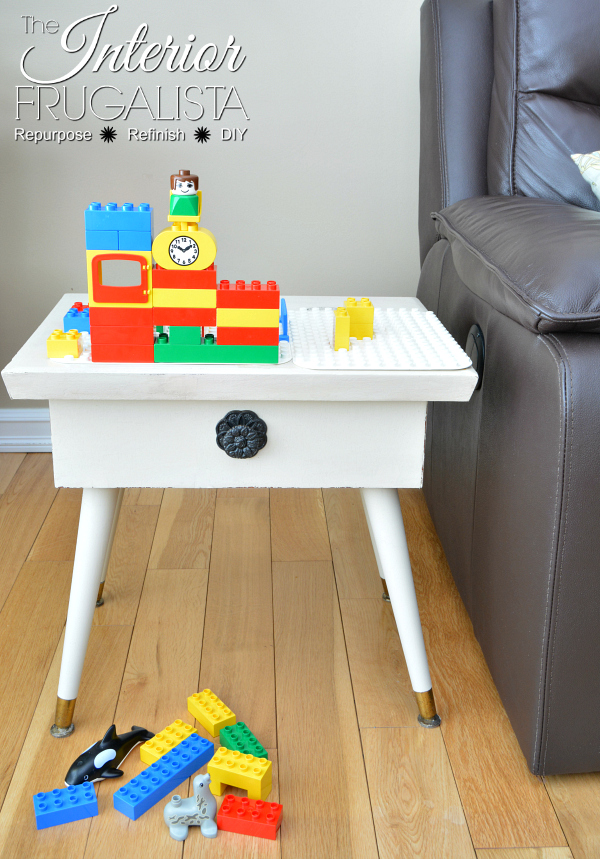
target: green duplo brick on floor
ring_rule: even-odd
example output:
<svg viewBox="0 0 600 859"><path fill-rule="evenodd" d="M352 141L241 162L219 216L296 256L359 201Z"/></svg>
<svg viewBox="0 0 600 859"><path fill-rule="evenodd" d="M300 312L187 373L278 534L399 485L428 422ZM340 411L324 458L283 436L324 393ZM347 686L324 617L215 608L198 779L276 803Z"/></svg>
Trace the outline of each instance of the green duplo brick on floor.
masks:
<svg viewBox="0 0 600 859"><path fill-rule="evenodd" d="M220 745L232 750L241 752L243 754L250 754L256 757L268 758L267 752L247 726L242 722L238 722L233 725L222 728L219 735L219 739Z"/></svg>

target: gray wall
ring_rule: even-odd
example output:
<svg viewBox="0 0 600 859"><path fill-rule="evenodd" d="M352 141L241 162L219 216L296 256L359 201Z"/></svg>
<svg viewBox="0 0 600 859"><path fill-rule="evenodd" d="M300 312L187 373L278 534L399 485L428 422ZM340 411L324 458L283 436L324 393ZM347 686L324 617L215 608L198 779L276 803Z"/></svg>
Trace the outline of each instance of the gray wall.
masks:
<svg viewBox="0 0 600 859"><path fill-rule="evenodd" d="M21 121L16 121L16 85L29 83L19 72L21 54L33 44L26 68L32 77L49 81L72 69L82 54L67 54L59 47L63 29L78 18L107 10L108 2L56 0L52 3L2 4L0 18L2 234L0 367L5 365L63 293L86 291L83 211L90 201L149 202L154 208L154 233L166 226L170 174L185 166L199 175L204 201L202 223L216 235L218 278L277 279L284 294L414 295L419 271L417 237L419 0L328 0L307 0L300 4L270 0L231 0L119 2L119 10L107 19L98 47L130 39L140 22L149 24L148 40L163 43L170 33L176 44L185 44L189 33L197 34L196 46L214 41L223 49L231 33L247 57L239 71L170 73L162 67L154 73L90 71L93 64L66 82L69 113L79 114L83 86L113 85L123 90L123 98L114 93L104 103L128 103L139 84L155 105L157 84L163 87L163 112L167 114L176 86L235 85L250 120L239 110L226 111L219 122L212 118L212 90L197 98L206 106L201 121L153 121L145 111L133 110L127 120L102 121L89 112L76 123L64 118L62 103L55 108L56 121L44 107L39 122L33 108L22 108ZM91 130L92 142L15 142L15 127L31 130ZM184 130L184 142L126 142L128 127ZM60 22L57 35L25 34L24 13ZM243 142L222 142L221 127L248 128ZM211 129L211 140L203 145L194 141L193 132L200 124ZM98 134L105 125L115 126L118 136L114 143L102 143ZM84 31L93 36L99 19L93 19L73 34L73 47ZM4 388L0 386L0 408L12 405Z"/></svg>

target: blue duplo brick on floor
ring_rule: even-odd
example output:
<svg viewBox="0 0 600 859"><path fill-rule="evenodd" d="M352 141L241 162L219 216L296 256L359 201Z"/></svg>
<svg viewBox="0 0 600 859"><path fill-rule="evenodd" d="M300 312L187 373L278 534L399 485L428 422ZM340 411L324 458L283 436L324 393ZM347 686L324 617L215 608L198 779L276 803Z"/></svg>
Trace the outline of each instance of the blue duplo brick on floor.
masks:
<svg viewBox="0 0 600 859"><path fill-rule="evenodd" d="M193 734L113 794L114 808L133 820L137 819L176 788L185 780L196 772L214 756L214 745L197 734Z"/></svg>
<svg viewBox="0 0 600 859"><path fill-rule="evenodd" d="M98 806L94 786L88 783L35 794L33 798L37 829L39 830L69 822L80 820L98 815Z"/></svg>

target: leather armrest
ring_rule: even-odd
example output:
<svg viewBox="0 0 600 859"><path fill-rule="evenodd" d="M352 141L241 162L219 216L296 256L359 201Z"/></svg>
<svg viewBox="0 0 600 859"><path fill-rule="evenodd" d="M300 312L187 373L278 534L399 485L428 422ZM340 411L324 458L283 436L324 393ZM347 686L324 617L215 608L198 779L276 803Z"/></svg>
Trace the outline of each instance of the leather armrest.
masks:
<svg viewBox="0 0 600 859"><path fill-rule="evenodd" d="M600 213L550 200L522 197L471 197L433 214L438 233L449 240L456 270L467 287L497 310L529 329L542 333L558 331L600 331Z"/></svg>

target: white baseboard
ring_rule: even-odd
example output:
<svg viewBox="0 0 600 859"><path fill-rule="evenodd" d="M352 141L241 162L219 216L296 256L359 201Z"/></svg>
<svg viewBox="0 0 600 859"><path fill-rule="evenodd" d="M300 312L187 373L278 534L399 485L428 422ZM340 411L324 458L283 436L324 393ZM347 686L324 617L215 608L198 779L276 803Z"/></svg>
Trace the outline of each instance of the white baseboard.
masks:
<svg viewBox="0 0 600 859"><path fill-rule="evenodd" d="M49 412L48 408L25 408L23 409L0 409L0 452L52 452Z"/></svg>

